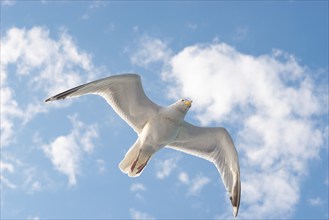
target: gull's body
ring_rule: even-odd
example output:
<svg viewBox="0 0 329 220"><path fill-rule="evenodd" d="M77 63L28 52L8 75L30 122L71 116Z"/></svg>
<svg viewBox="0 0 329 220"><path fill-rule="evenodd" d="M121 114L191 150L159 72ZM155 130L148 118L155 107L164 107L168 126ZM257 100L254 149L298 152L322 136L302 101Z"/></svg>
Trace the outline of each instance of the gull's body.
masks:
<svg viewBox="0 0 329 220"><path fill-rule="evenodd" d="M73 88L47 99L46 102L61 99L78 96L86 94L98 94L105 98L112 107L135 131L138 135L137 140L127 153L119 165L120 169L125 173L132 177L139 176L149 160L157 151L166 146L178 150L203 158L215 164L216 167L220 173L225 187L229 194L233 208L233 215L236 216L239 210L241 186L238 156L232 140L226 129L219 127L210 128L198 127L186 122L184 118L188 110L191 106L192 101L182 99L169 106L165 107L160 106L152 102L145 94L142 87L141 81L139 76L135 74L125 74L121 75L113 76L98 80Z"/></svg>

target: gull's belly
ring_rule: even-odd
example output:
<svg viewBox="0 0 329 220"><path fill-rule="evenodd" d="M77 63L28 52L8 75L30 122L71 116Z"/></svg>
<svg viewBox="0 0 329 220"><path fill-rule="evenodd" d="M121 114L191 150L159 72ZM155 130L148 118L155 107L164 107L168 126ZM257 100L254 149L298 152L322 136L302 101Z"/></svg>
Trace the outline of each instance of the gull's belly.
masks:
<svg viewBox="0 0 329 220"><path fill-rule="evenodd" d="M147 123L140 135L140 137L144 143L146 145L151 146L155 148L160 148L172 142L177 136L180 128L180 124L176 123L173 121L166 118L160 117L162 118L156 118Z"/></svg>

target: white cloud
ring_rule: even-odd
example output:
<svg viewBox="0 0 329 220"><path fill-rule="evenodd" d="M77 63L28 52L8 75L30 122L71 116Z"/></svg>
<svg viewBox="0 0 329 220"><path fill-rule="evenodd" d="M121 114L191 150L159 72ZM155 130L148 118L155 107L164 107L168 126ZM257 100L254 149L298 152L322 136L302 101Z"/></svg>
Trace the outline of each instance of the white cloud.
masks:
<svg viewBox="0 0 329 220"><path fill-rule="evenodd" d="M12 164L8 163L7 163L0 161L0 169L1 173L6 171L10 173L13 173L14 171L14 166Z"/></svg>
<svg viewBox="0 0 329 220"><path fill-rule="evenodd" d="M15 189L18 187L8 179L2 175L0 175L1 186L3 186L3 184L9 188L14 189Z"/></svg>
<svg viewBox="0 0 329 220"><path fill-rule="evenodd" d="M57 40L51 38L47 28L37 26L30 29L12 27L7 30L1 39L1 109L1 147L7 146L14 141L15 131L17 127L28 122L39 113L46 112L51 107L63 106L63 104L56 103L45 106L41 101L48 96L77 85L84 81L93 79L97 71L92 63L90 55L78 49L73 39L64 29L61 31ZM25 99L18 99L18 95L23 91L29 92L24 95Z"/></svg>
<svg viewBox="0 0 329 220"><path fill-rule="evenodd" d="M137 25L133 26L132 30L135 32L138 32L139 31L139 27L140 26Z"/></svg>
<svg viewBox="0 0 329 220"><path fill-rule="evenodd" d="M26 219L31 220L39 220L40 219L39 216L30 216Z"/></svg>
<svg viewBox="0 0 329 220"><path fill-rule="evenodd" d="M188 23L187 26L188 29L195 30L198 28L198 25L194 23Z"/></svg>
<svg viewBox="0 0 329 220"><path fill-rule="evenodd" d="M102 1L94 0L96 1L91 1L91 2L87 10L81 17L81 19L86 20L88 19L97 12L98 9L101 8L105 7L107 3L105 2L107 1Z"/></svg>
<svg viewBox="0 0 329 220"><path fill-rule="evenodd" d="M319 197L314 197L316 198L312 198L308 200L309 204L313 206L319 206L323 204L325 202Z"/></svg>
<svg viewBox="0 0 329 220"><path fill-rule="evenodd" d="M20 175L24 176L24 180L22 185L28 194L32 194L35 192L41 191L45 185L43 186L42 182L41 184L42 174L36 169L37 168L30 165L24 164L24 166L21 166L22 170L22 174Z"/></svg>
<svg viewBox="0 0 329 220"><path fill-rule="evenodd" d="M98 169L98 173L101 174L105 173L106 171L106 164L105 160L101 159L97 159L96 162L97 167Z"/></svg>
<svg viewBox="0 0 329 220"><path fill-rule="evenodd" d="M144 184L140 183L133 183L130 188L130 190L131 192L144 191L146 190L146 186L145 188Z"/></svg>
<svg viewBox="0 0 329 220"><path fill-rule="evenodd" d="M244 203L240 211L240 217L253 218L275 218L286 217L293 213L295 207L299 200L301 177L307 174L310 160L318 158L320 150L324 147L328 126L323 118L327 114L328 104L327 83L328 78L326 71L322 74L300 64L294 56L279 50L275 50L270 54L257 56L241 53L230 45L219 42L207 45L195 45L186 47L177 53L173 53L167 46L161 54L168 54L163 60L163 79L168 82L171 98L189 97L194 101L191 110L202 125L231 125L227 128L232 132L240 157L242 180L242 199ZM144 54L139 57L152 62L152 52L140 54ZM160 41L158 38L149 41ZM133 56L137 55L141 52L135 52ZM180 177L181 182L185 177ZM140 58L134 57L135 61Z"/></svg>
<svg viewBox="0 0 329 220"><path fill-rule="evenodd" d="M250 29L246 26L240 26L236 28L235 31L233 38L237 41L243 40L244 39L248 36L249 30Z"/></svg>
<svg viewBox="0 0 329 220"><path fill-rule="evenodd" d="M98 0L94 1L92 1L92 2L89 6L90 9L95 9L99 8L104 7L106 6L107 2L102 1Z"/></svg>
<svg viewBox="0 0 329 220"><path fill-rule="evenodd" d="M1 104L0 108L1 120L1 139L0 148L1 148L7 145L12 141L11 138L13 135L15 129L14 128L14 118L22 118L24 114L18 106L18 104L13 98L14 94L12 89L8 87L2 87L1 90Z"/></svg>
<svg viewBox="0 0 329 220"><path fill-rule="evenodd" d="M181 172L178 177L179 181L184 184L189 184L190 182L189 175L185 172Z"/></svg>
<svg viewBox="0 0 329 220"><path fill-rule="evenodd" d="M36 192L39 192L46 189L50 189L54 187L55 183L48 177L48 174L39 168L33 165L18 159L13 156L9 154L2 154L0 165L1 165L0 174L1 172L0 179L1 185L8 188L12 189L21 190L28 194L32 194Z"/></svg>
<svg viewBox="0 0 329 220"><path fill-rule="evenodd" d="M202 174L199 174L195 176L192 180L186 172L180 172L178 176L178 178L179 182L187 186L188 186L187 196L195 196L199 194L206 184L207 185L210 181L210 179Z"/></svg>
<svg viewBox="0 0 329 220"><path fill-rule="evenodd" d="M1 184L3 184L9 188L14 189L18 188L17 187L14 183L12 183L9 179L4 176L5 173L14 173L15 171L14 165L12 163L8 163L6 162L0 161L0 176L1 186L4 186Z"/></svg>
<svg viewBox="0 0 329 220"><path fill-rule="evenodd" d="M209 178L202 175L198 175L193 179L192 180L188 191L188 195L198 195L204 186L210 182L210 180Z"/></svg>
<svg viewBox="0 0 329 220"><path fill-rule="evenodd" d="M159 179L163 179L169 176L173 170L177 167L177 163L180 158L179 156L174 156L170 158L162 160L158 159L156 162L156 177Z"/></svg>
<svg viewBox="0 0 329 220"><path fill-rule="evenodd" d="M51 37L49 30L44 27L36 26L29 29L13 27L5 31L2 36L0 44L1 50L1 104L0 108L1 118L1 140L2 156L0 162L4 164L5 156L16 157L8 154L5 148L15 144L20 140L16 140L17 132L22 128L37 115L44 112L48 112L49 108L67 106L69 103L52 103L48 105L44 104L43 100L49 96L68 88L75 86L80 83L92 79L96 76L97 70L93 65L89 54L79 49L73 39L64 28L59 32L58 39ZM12 170L17 170L16 175L22 175L28 180L22 186L30 193L41 190L49 185L49 181L40 179L34 175L24 174L25 170L29 170L31 166L23 162L21 163L12 163ZM95 129L89 129L82 138L81 141L86 151L92 151L92 144L88 142L95 136ZM21 183L13 184L8 177L8 173L2 173L2 182L6 182L8 187L15 188L22 185ZM15 168L20 166L20 170Z"/></svg>
<svg viewBox="0 0 329 220"><path fill-rule="evenodd" d="M140 183L133 183L130 188L130 191L134 193L135 193L136 198L137 198L141 200L145 201L143 196L141 192L146 191L146 188L144 184Z"/></svg>
<svg viewBox="0 0 329 220"><path fill-rule="evenodd" d="M170 57L171 53L171 51L168 47L166 42L159 39L150 37L149 36L145 36L140 39L139 45L141 46L135 51L137 52L132 54L131 58L131 62L135 65L146 67L150 64L158 62L163 62L167 61Z"/></svg>
<svg viewBox="0 0 329 220"><path fill-rule="evenodd" d="M40 191L42 187L41 188L41 183L38 181L34 181L36 182L33 182L31 186L31 189L34 193L36 191Z"/></svg>
<svg viewBox="0 0 329 220"><path fill-rule="evenodd" d="M69 134L57 137L51 143L47 144L42 147L46 156L50 158L51 162L58 171L68 176L70 185L75 185L77 182L76 177L80 172L80 164L84 154L86 153L90 153L94 147L93 142L92 144L93 139L97 137L97 129L96 125L89 125L85 124L77 119L77 116L69 117L73 127Z"/></svg>
<svg viewBox="0 0 329 220"><path fill-rule="evenodd" d="M133 219L137 220L142 219L156 219L149 214L144 212L142 212L140 211L133 208L132 208L130 209L129 210L132 220Z"/></svg>
<svg viewBox="0 0 329 220"><path fill-rule="evenodd" d="M327 176L324 182L325 185L329 186L329 177Z"/></svg>
<svg viewBox="0 0 329 220"><path fill-rule="evenodd" d="M6 6L13 6L14 5L16 1L14 0L2 0L1 3L1 5Z"/></svg>
<svg viewBox="0 0 329 220"><path fill-rule="evenodd" d="M284 169L273 171L267 171L273 173L267 173L264 171L258 173L251 170L244 174L248 177L248 181L243 181L242 184L244 189L242 190L243 200L248 207L247 211L241 211L241 216L246 218L252 216L255 218L264 218L264 216L268 216L270 218L274 218L277 216L287 216L293 213L294 209L293 204L297 204L299 197L299 191L298 182L295 176L290 173ZM250 212L250 214L245 212Z"/></svg>

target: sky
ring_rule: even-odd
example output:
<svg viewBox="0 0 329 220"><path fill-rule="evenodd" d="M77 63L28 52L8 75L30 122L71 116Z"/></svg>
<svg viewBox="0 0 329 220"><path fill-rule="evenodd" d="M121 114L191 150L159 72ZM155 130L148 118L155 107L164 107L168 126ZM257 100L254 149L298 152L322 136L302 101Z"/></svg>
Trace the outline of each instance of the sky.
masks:
<svg viewBox="0 0 329 220"><path fill-rule="evenodd" d="M137 137L136 133L119 117L101 97L90 95L63 101L44 103L46 98L73 87L103 77L125 73L139 73L145 92L149 98L160 105L166 106L181 98L193 99L193 104L186 117L187 121L196 125L225 127L231 134L239 156L242 186L241 202L238 219L328 219L328 1L168 1L153 2L147 1L19 1L1 0L1 149L0 167L1 195L1 219L232 219L232 207L215 166L207 161L165 147L150 160L140 178L130 178L119 170L118 165Z"/></svg>

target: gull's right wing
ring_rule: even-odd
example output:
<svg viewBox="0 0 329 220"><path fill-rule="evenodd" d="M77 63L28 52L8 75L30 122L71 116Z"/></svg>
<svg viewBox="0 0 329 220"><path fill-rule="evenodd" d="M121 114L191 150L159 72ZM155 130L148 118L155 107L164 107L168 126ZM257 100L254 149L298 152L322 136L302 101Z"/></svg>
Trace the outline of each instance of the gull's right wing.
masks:
<svg viewBox="0 0 329 220"><path fill-rule="evenodd" d="M45 100L46 102L89 94L96 94L102 96L112 107L119 116L123 119L139 134L142 130L144 126L150 118L157 113L160 107L149 99L144 92L141 81L140 76L136 74L125 74L123 75L112 76L81 85L58 94Z"/></svg>

